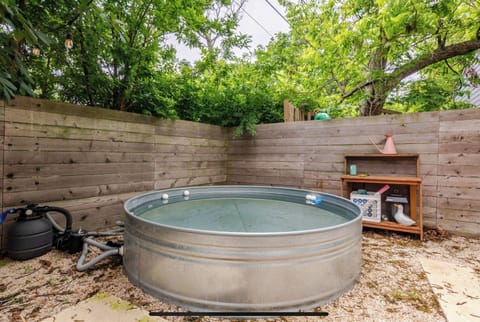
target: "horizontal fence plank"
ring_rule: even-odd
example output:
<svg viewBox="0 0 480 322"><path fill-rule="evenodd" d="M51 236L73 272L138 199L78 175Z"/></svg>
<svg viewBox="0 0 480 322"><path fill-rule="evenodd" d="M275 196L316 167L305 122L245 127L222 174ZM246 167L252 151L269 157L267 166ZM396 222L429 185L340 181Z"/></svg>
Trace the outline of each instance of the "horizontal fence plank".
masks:
<svg viewBox="0 0 480 322"><path fill-rule="evenodd" d="M438 198L437 206L441 209L451 209L458 210L473 211L477 211L477 213L479 208L480 210L480 201L477 197L477 199L469 199L449 198Z"/></svg>
<svg viewBox="0 0 480 322"><path fill-rule="evenodd" d="M75 175L61 176L57 175L46 177L32 176L34 177L22 178L6 179L4 189L8 192L28 191L37 190L47 190L61 188L69 189L76 187L91 186L104 185L108 188L111 184L126 183L131 183L146 182L151 180L151 172L128 173L101 174L91 175Z"/></svg>
<svg viewBox="0 0 480 322"><path fill-rule="evenodd" d="M259 161L248 161L243 160L239 161L227 161L227 168L257 168L272 169L270 168L277 169L303 169L303 162L289 162L267 161L263 162Z"/></svg>
<svg viewBox="0 0 480 322"><path fill-rule="evenodd" d="M480 110L477 108L471 108L473 109L453 110L447 111L443 111L437 115L440 122L448 122L452 121L465 120L480 119Z"/></svg>
<svg viewBox="0 0 480 322"><path fill-rule="evenodd" d="M192 178L206 176L211 176L226 175L226 168L208 168L206 169L182 169L174 170L170 169L156 172L155 175L155 180L171 179L180 178Z"/></svg>
<svg viewBox="0 0 480 322"><path fill-rule="evenodd" d="M128 142L111 141L87 140L52 138L24 137L7 136L5 143L5 149L9 151L42 151L81 152L114 152L118 151L131 152L152 152L154 149L154 143Z"/></svg>
<svg viewBox="0 0 480 322"><path fill-rule="evenodd" d="M225 141L221 139L207 138L184 137L180 137L160 135L155 135L154 138L156 144L163 145L174 145L197 146L201 146L222 147L226 147Z"/></svg>
<svg viewBox="0 0 480 322"><path fill-rule="evenodd" d="M9 207L21 205L26 205L34 203L44 203L54 201L70 200L88 198L97 196L126 193L131 192L139 192L152 190L154 185L152 180L147 182L112 184L95 186L75 187L67 189L64 188L34 191L6 192L3 193L4 197L4 207Z"/></svg>
<svg viewBox="0 0 480 322"><path fill-rule="evenodd" d="M174 179L156 180L154 184L154 190L163 189L173 188L180 187L185 187L189 186L206 185L217 184L226 182L226 175L220 175L216 176L201 177L189 178L178 178Z"/></svg>
<svg viewBox="0 0 480 322"><path fill-rule="evenodd" d="M16 109L6 108L4 121L14 123L38 124L43 125L56 126L68 128L77 128L109 131L130 132L148 134L154 134L155 129L152 125L146 124L107 120L96 117L92 118L75 115L62 114L38 111L30 111L22 113L17 113Z"/></svg>
<svg viewBox="0 0 480 322"><path fill-rule="evenodd" d="M6 164L57 164L98 163L107 163L136 162L145 163L153 161L153 155L150 153L138 153L116 152L73 152L67 153L55 151L56 152L34 151L5 151L4 159Z"/></svg>
<svg viewBox="0 0 480 322"><path fill-rule="evenodd" d="M478 233L480 230L480 224L476 223L459 221L454 219L453 220L447 219L437 219L437 225L442 228L454 234L458 234L463 235L478 237Z"/></svg>
<svg viewBox="0 0 480 322"><path fill-rule="evenodd" d="M104 230L108 227L113 226L114 222L118 220L125 221L125 217L123 207L125 201L139 194L137 191L132 193L129 193L95 197L91 198L78 199L52 202L47 204L50 206L62 207L70 211L74 220L74 228L82 228L88 230Z"/></svg>
<svg viewBox="0 0 480 322"><path fill-rule="evenodd" d="M474 186L469 186L471 187L460 187L462 188L454 187L438 187L438 197L441 198L447 198L468 199L474 199L478 198L478 194L479 188Z"/></svg>
<svg viewBox="0 0 480 322"><path fill-rule="evenodd" d="M5 130L6 136L28 137L49 138L75 139L84 140L98 140L118 142L127 142L150 143L154 143L154 136L150 134L136 133L132 132L110 131L95 129L84 129L45 125L18 123L5 123Z"/></svg>
<svg viewBox="0 0 480 322"><path fill-rule="evenodd" d="M156 153L151 155L155 161L176 162L176 161L180 162L197 161L212 161L225 160L227 156L224 154L203 154L181 153Z"/></svg>
<svg viewBox="0 0 480 322"><path fill-rule="evenodd" d="M330 162L325 163L321 162L305 162L305 166L304 169L307 169L311 171L332 172L334 172L344 174L344 163L342 162L334 162L336 163Z"/></svg>
<svg viewBox="0 0 480 322"><path fill-rule="evenodd" d="M478 123L480 120L479 116L475 119L461 120L451 120L447 122L441 122L440 124L439 131L440 133L445 132L457 132L460 128L460 131L477 131L477 134L479 130L478 125Z"/></svg>
<svg viewBox="0 0 480 322"><path fill-rule="evenodd" d="M480 187L480 166L479 168L479 172L477 177L469 177L447 176L439 176L438 179L438 185L440 190L444 187L461 188Z"/></svg>
<svg viewBox="0 0 480 322"><path fill-rule="evenodd" d="M228 140L228 145L229 149L233 149L239 147L274 147L278 146L283 147L307 146L309 141L302 137L289 137L280 139L276 138L266 138L256 135L257 136L246 138L240 138L232 139Z"/></svg>
<svg viewBox="0 0 480 322"><path fill-rule="evenodd" d="M448 143L440 144L439 147L439 153L467 153L465 154L472 153L480 153L480 135L479 135L475 142L469 143L470 142L452 143Z"/></svg>
<svg viewBox="0 0 480 322"><path fill-rule="evenodd" d="M257 155L286 154L284 153L293 154L302 154L308 151L308 148L303 146L261 146L257 147L245 146L236 146L228 149L229 156L234 157L240 157L246 155Z"/></svg>
<svg viewBox="0 0 480 322"><path fill-rule="evenodd" d="M224 160L207 161L207 160L188 161L174 160L170 161L156 160L155 163L155 171L162 171L170 169L194 169L217 168L226 168L226 161Z"/></svg>
<svg viewBox="0 0 480 322"><path fill-rule="evenodd" d="M439 164L438 167L438 173L449 176L471 177L475 177L479 175L480 171L479 166L474 164L468 165L463 164L459 166L460 165Z"/></svg>
<svg viewBox="0 0 480 322"><path fill-rule="evenodd" d="M87 163L81 164L24 164L20 165L14 164L7 164L4 166L5 176L5 180L16 178L43 177L54 176L87 175L110 174L118 174L129 173L131 174L148 172L153 173L154 169L154 162L127 162L125 163L100 163L93 166Z"/></svg>
<svg viewBox="0 0 480 322"><path fill-rule="evenodd" d="M15 108L20 113L24 113L24 111L42 111L68 115L77 115L83 117L96 118L117 121L121 121L146 124L156 124L156 118L140 114L124 112L96 107L82 106L56 101L17 96L5 105L6 107Z"/></svg>
<svg viewBox="0 0 480 322"><path fill-rule="evenodd" d="M214 139L225 140L225 136L228 130L222 128L218 126L187 121L179 120L169 120L163 119L157 121L155 129L155 134L160 135L175 137L207 138Z"/></svg>
<svg viewBox="0 0 480 322"><path fill-rule="evenodd" d="M448 165L480 165L480 158L480 153L442 153L444 154L439 154L439 164Z"/></svg>
<svg viewBox="0 0 480 322"><path fill-rule="evenodd" d="M226 147L220 146L205 146L183 145L159 144L155 144L155 152L160 153L181 153L204 154L225 154L226 159Z"/></svg>
<svg viewBox="0 0 480 322"><path fill-rule="evenodd" d="M431 133L436 131L438 127L438 124L426 123L403 123L401 124L366 124L359 126L352 127L350 126L341 126L337 125L330 128L314 128L305 133L305 137L308 138L335 137L342 136L361 137L365 142L369 142L370 137L374 142L378 142L384 139L384 134L389 133L393 134L394 142L398 135L416 133L417 135L421 133Z"/></svg>
<svg viewBox="0 0 480 322"><path fill-rule="evenodd" d="M480 224L480 217L476 211L460 210L448 209L444 209L440 208L438 212L438 219L441 220L453 220L461 222L474 223Z"/></svg>
<svg viewBox="0 0 480 322"><path fill-rule="evenodd" d="M303 170L268 169L261 169L263 170L255 169L228 169L226 173L229 176L239 175L254 176L277 177L297 177L302 178L303 174Z"/></svg>
<svg viewBox="0 0 480 322"><path fill-rule="evenodd" d="M251 161L256 162L272 161L279 162L288 162L292 161L293 162L304 159L303 154L285 153L279 153L277 154L241 154L243 155L237 154L231 154L228 156L228 160L233 162L234 161L243 161L247 162Z"/></svg>
<svg viewBox="0 0 480 322"><path fill-rule="evenodd" d="M247 185L257 185L276 186L299 187L301 187L303 183L303 178L274 177L270 177L248 176L237 176L233 175L228 177L228 183L232 184Z"/></svg>

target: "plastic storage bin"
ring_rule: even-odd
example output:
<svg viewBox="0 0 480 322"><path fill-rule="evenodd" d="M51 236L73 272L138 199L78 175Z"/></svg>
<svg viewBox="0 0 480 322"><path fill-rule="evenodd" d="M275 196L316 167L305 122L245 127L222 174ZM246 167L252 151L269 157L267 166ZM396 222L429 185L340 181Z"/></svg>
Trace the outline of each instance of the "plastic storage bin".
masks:
<svg viewBox="0 0 480 322"><path fill-rule="evenodd" d="M360 194L353 191L350 195L350 200L361 208L362 212L362 217L363 221L377 222L381 222L381 195L373 192L367 192L367 194Z"/></svg>

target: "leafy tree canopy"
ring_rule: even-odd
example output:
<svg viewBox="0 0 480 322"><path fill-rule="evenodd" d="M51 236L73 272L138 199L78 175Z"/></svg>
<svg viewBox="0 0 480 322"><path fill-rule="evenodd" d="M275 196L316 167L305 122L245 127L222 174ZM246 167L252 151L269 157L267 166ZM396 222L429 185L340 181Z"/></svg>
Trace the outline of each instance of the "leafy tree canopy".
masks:
<svg viewBox="0 0 480 322"><path fill-rule="evenodd" d="M456 84L460 84L462 70L472 63L474 53L480 46L480 2L467 0L321 0L318 1L284 2L289 8L289 15L292 26L292 40L299 49L296 72L291 75L291 79L302 84L297 95L316 96L319 105L326 108L336 106L345 109L359 110L361 115L373 115L380 114L392 91L398 90L404 86L404 80L416 73L423 84L430 83L444 76Z"/></svg>
<svg viewBox="0 0 480 322"><path fill-rule="evenodd" d="M251 56L235 57L234 48L249 48L249 37L236 31L246 0L98 0L20 1L8 0L0 3L0 96L5 99L20 94L171 118L179 118L228 126L239 126L237 133L254 133L255 123L282 121L283 100L288 99L303 110L327 112L333 117L380 114L384 108L407 112L441 109L464 108L467 104L457 102L465 82L478 82L474 73L463 73L475 60L475 52L480 46L480 1L474 0L330 0L281 1L287 8L292 32L277 34L266 47L257 48ZM202 59L193 63L176 61L174 48L166 44L165 39L173 35L189 46L202 50ZM66 49L64 42L67 35L73 37L73 47Z"/></svg>
<svg viewBox="0 0 480 322"><path fill-rule="evenodd" d="M33 28L30 20L25 17L15 1L10 0L0 2L0 42L1 46L0 53L0 98L9 99L16 94L26 94L33 95L31 86L33 81L29 74L28 69L24 61L24 57L29 54L29 51L41 45L47 45L49 42L48 38L40 31ZM31 46L30 50L26 44Z"/></svg>

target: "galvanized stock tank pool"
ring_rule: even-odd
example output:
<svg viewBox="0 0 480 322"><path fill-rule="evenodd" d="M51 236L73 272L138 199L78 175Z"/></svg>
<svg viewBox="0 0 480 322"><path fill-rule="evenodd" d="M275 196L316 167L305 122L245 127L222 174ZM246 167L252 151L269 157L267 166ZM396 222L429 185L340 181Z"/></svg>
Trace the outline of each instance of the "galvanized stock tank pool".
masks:
<svg viewBox="0 0 480 322"><path fill-rule="evenodd" d="M333 195L306 190L274 187L244 186L206 186L158 191L136 196L125 203L126 218L124 269L131 282L154 296L195 311L288 311L312 308L330 302L353 287L361 272L361 220L360 209L348 200Z"/></svg>

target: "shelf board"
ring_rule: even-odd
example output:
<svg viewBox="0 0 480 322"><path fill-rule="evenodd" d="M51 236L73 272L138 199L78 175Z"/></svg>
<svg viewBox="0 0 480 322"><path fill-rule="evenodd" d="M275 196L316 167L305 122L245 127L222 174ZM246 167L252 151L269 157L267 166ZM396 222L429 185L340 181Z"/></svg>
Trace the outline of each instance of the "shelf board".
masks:
<svg viewBox="0 0 480 322"><path fill-rule="evenodd" d="M374 183L397 184L410 184L408 185L414 184L414 185L422 183L422 179L418 177L408 176L361 176L341 175L341 179L346 182Z"/></svg>
<svg viewBox="0 0 480 322"><path fill-rule="evenodd" d="M384 221L377 223L378 222L373 222L363 221L362 224L364 227L377 228L385 229L389 230L405 232L412 233L421 234L421 227L417 226L407 226L401 225L397 223L388 221Z"/></svg>
<svg viewBox="0 0 480 322"><path fill-rule="evenodd" d="M396 154L381 154L379 153L375 154L371 154L360 153L356 154L345 154L344 157L347 158L418 158L419 154L412 153Z"/></svg>

